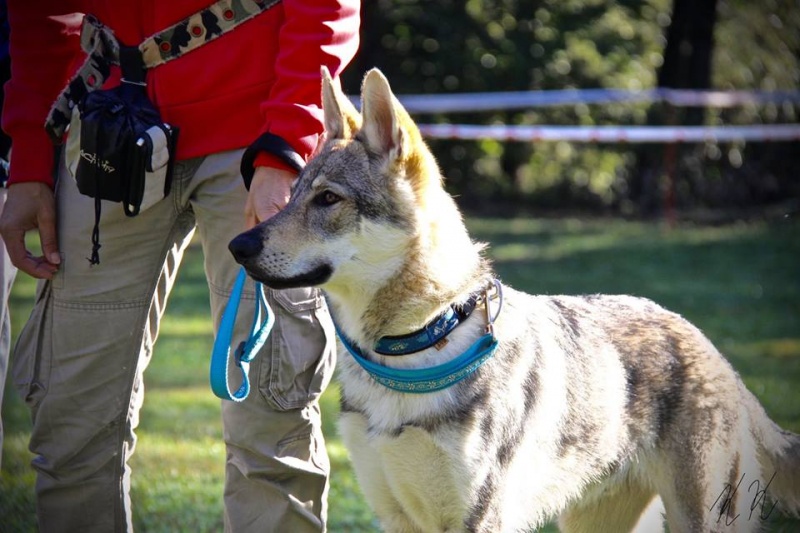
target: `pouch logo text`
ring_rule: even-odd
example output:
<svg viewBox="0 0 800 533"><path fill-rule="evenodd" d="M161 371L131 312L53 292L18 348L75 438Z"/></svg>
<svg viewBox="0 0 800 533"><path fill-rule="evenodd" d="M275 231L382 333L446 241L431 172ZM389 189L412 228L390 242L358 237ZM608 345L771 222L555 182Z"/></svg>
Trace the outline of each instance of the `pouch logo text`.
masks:
<svg viewBox="0 0 800 533"><path fill-rule="evenodd" d="M98 159L97 154L92 153L88 153L81 149L80 153L80 157L87 162L92 165L97 167L103 171L110 174L114 172L115 168L109 164L107 160Z"/></svg>

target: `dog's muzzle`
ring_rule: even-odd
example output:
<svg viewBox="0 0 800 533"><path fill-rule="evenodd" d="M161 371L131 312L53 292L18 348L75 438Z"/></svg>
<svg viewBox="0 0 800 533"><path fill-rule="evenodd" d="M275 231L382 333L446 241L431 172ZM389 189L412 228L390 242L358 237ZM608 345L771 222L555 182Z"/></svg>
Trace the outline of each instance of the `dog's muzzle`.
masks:
<svg viewBox="0 0 800 533"><path fill-rule="evenodd" d="M246 266L249 261L257 257L263 251L263 243L260 237L251 230L238 235L230 242L228 247L237 262L242 265Z"/></svg>

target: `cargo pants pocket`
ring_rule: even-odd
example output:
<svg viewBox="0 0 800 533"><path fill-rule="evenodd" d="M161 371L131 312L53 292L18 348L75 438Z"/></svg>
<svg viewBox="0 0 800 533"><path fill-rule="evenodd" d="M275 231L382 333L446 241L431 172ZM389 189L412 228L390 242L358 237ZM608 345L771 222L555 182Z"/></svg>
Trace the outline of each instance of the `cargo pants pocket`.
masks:
<svg viewBox="0 0 800 533"><path fill-rule="evenodd" d="M270 404L279 410L286 410L302 408L318 399L332 378L335 362L335 340L333 326L323 297L317 288L303 288L301 289L269 290L269 298L275 317L269 349L264 355L269 359L262 362L259 383L260 392Z"/></svg>
<svg viewBox="0 0 800 533"><path fill-rule="evenodd" d="M44 344L50 342L49 328L50 324L47 315L52 312L50 308L52 289L52 281L40 281L37 286L34 306L29 317L18 338L12 358L12 372L14 385L18 393L34 413L37 407L46 394L50 371L51 356L52 350Z"/></svg>

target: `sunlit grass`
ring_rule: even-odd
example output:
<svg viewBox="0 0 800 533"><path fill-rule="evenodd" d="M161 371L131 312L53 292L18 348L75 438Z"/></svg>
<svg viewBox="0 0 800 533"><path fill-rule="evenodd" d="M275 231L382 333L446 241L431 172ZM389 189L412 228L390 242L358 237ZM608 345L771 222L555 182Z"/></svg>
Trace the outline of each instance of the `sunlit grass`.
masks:
<svg viewBox="0 0 800 533"><path fill-rule="evenodd" d="M474 238L490 243L489 254L502 281L527 292L555 294L626 293L648 297L695 322L731 361L773 419L785 428L800 432L800 225L795 221L702 227L683 225L670 229L661 225L608 220L548 219L468 219ZM138 433L139 439L131 467L133 471L132 497L136 530L151 532L214 532L222 530L222 493L225 455L218 402L208 387L208 364L212 339L207 292L199 248L190 248L160 332L156 350L145 376L146 392ZM32 490L33 480L27 443L30 424L27 409L8 383L3 411L6 434L0 483L0 532L36 531ZM335 381L322 397L323 423L332 470L329 504L329 529L333 532L370 532L379 529L350 468L348 454L337 434L338 386ZM34 293L34 282L20 274L11 298L13 332L16 337L28 313ZM769 528L800 531L798 521Z"/></svg>
<svg viewBox="0 0 800 533"><path fill-rule="evenodd" d="M220 435L197 436L195 430L182 437L175 436L182 428L161 435L155 427L148 431L142 430L136 454L131 462L132 476L132 498L135 510L135 529L151 532L198 531L222 531L222 508L220 497L224 475L225 450Z"/></svg>

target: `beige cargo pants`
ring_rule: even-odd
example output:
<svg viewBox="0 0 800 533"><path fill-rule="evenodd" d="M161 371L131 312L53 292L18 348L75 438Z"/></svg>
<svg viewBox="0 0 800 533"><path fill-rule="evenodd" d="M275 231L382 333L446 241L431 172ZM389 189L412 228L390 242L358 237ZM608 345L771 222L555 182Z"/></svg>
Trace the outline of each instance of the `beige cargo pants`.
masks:
<svg viewBox="0 0 800 533"><path fill-rule="evenodd" d="M39 284L34 310L19 339L13 358L14 383L32 410L33 428L30 447L35 455L37 514L42 533L131 531L130 472L128 462L136 443L135 431L144 391L143 373L151 357L159 325L184 251L195 229L203 248L214 324L218 324L238 268L227 249L228 242L243 229L243 207L247 194L238 170L242 151L234 151L177 163L170 195L136 217L126 218L120 204L103 202L100 226L100 265L90 266L91 233L94 222L94 200L80 194L63 166L57 189L60 247L63 257L61 269L52 281ZM321 431L318 397L331 379L335 354L333 328L323 300L316 290L269 291L270 304L277 318L269 340L250 368L252 391L244 403L221 402L227 457L224 501L226 530L237 532L296 532L325 530L329 464ZM253 303L241 304L234 344L238 344L251 324ZM208 366L208 354L195 354L196 364ZM252 283L246 296L253 299Z"/></svg>

